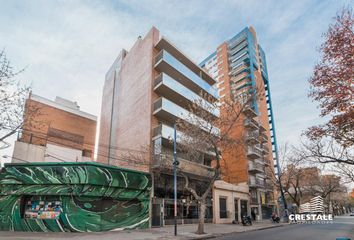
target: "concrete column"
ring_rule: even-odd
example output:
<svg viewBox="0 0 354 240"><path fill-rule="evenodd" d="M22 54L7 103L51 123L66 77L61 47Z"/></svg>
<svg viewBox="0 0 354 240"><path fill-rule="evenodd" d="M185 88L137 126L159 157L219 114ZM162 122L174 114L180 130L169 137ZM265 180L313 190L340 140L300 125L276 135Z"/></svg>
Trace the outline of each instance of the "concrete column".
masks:
<svg viewBox="0 0 354 240"><path fill-rule="evenodd" d="M257 192L257 199L259 204L258 205L258 218L255 220L262 220L262 213L261 204L262 206L261 199L261 193L258 189Z"/></svg>
<svg viewBox="0 0 354 240"><path fill-rule="evenodd" d="M238 214L238 222L241 222L241 206L240 199L237 199L238 211L239 209ZM249 205L249 202L248 203Z"/></svg>

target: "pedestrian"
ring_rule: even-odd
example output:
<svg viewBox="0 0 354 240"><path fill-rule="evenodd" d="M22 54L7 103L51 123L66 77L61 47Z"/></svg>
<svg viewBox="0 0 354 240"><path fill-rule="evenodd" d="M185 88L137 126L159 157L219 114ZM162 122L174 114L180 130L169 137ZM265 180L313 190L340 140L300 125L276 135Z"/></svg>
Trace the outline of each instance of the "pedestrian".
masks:
<svg viewBox="0 0 354 240"><path fill-rule="evenodd" d="M253 208L251 211L252 218L254 222L256 219L256 214Z"/></svg>

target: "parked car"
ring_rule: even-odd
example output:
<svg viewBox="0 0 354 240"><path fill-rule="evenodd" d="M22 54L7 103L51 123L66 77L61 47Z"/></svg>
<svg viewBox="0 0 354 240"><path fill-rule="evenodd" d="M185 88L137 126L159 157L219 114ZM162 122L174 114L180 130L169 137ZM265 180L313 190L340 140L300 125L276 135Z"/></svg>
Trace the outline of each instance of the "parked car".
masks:
<svg viewBox="0 0 354 240"><path fill-rule="evenodd" d="M350 216L354 216L354 212L352 212L351 211Z"/></svg>

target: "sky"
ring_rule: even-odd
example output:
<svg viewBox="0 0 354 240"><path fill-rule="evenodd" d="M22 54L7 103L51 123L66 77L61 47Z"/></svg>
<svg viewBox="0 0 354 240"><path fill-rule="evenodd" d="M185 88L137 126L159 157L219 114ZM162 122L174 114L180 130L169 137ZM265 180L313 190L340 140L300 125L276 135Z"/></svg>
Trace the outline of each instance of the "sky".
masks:
<svg viewBox="0 0 354 240"><path fill-rule="evenodd" d="M323 41L322 35L327 29L339 9L351 2L346 0L293 1L239 0L231 1L221 0L217 1L199 0L188 1L184 0L175 1L159 0L122 1L94 0L79 1L29 0L0 0L0 49L4 49L14 68L26 70L19 76L23 81L31 85L35 94L51 99L59 96L78 102L82 110L99 116L105 74L122 48L129 50L140 35L144 36L152 26L157 27L162 34L196 62L200 62L213 51L224 41L230 38L247 26L254 26L258 39L266 54L278 144L288 143L297 145L302 132L309 126L321 123L316 106L307 96L309 89L308 81L314 65L319 58L318 48Z"/></svg>

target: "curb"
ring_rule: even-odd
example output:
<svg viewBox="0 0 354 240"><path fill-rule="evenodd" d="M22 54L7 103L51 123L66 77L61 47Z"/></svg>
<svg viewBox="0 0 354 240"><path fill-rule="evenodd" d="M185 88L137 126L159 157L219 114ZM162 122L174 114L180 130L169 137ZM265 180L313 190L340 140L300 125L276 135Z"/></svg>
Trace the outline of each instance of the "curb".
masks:
<svg viewBox="0 0 354 240"><path fill-rule="evenodd" d="M213 234L205 236L192 237L188 238L190 240L203 239L212 239L214 238L226 236L239 233L250 232L262 230L274 228L288 226L289 224L281 224L277 225L274 225L262 227L255 229L246 230L242 231L238 231L225 233L217 234Z"/></svg>

